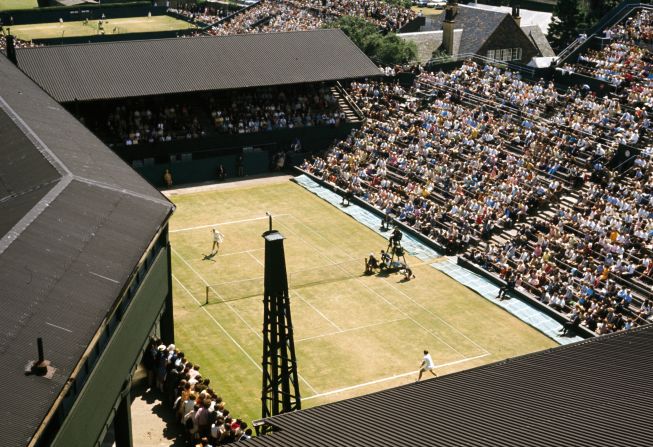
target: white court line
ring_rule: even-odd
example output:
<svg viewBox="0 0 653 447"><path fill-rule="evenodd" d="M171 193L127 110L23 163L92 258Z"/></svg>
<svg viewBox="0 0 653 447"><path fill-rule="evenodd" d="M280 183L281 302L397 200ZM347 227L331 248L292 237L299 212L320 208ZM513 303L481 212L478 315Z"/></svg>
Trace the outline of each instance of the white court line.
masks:
<svg viewBox="0 0 653 447"><path fill-rule="evenodd" d="M240 314L238 311L233 308L229 302L224 300L220 294L198 273L175 249L171 247L173 253L183 261L204 283L208 287L215 293L222 302L228 306L230 310L238 316L240 320L244 322L247 327L260 339L262 340L262 335L253 328L249 324ZM305 379L298 373L298 377L304 382L313 393L317 394L317 390ZM204 307L202 308L206 311Z"/></svg>
<svg viewBox="0 0 653 447"><path fill-rule="evenodd" d="M361 326L337 331L309 337L303 338L294 341L298 342L316 339L338 334L356 331L376 326L397 322L401 321L408 320L408 318L397 318L399 319L390 320Z"/></svg>
<svg viewBox="0 0 653 447"><path fill-rule="evenodd" d="M262 335L257 332L231 305L228 301L224 300L220 294L205 280L203 276L192 267L175 249L171 247L172 253L181 259L189 268L192 271L201 279L204 284L208 287L217 295L221 302L227 305L232 312L236 314L251 331L260 339L262 339Z"/></svg>
<svg viewBox="0 0 653 447"><path fill-rule="evenodd" d="M233 343L237 346L254 365L262 372L262 368L247 352L226 330L213 316L206 308L201 305L201 304L195 297L184 285L175 275L172 275L172 278L178 282L183 289L201 308L215 323Z"/></svg>
<svg viewBox="0 0 653 447"><path fill-rule="evenodd" d="M411 297L399 288L395 286L392 282L388 281L384 278L384 282L385 282L398 292L403 295L412 302L416 305L424 310L429 314L438 319L448 326L455 330L456 332L476 346L482 351L487 354L491 354L487 349L483 347L460 331L459 329L453 326L445 320L438 315L434 313L416 301Z"/></svg>
<svg viewBox="0 0 653 447"><path fill-rule="evenodd" d="M489 351L483 347L438 315L418 303L400 289L385 278L385 282L391 286L395 290L405 296L411 301L423 309L432 316L438 319L448 326L453 329L459 334L481 350L482 352L489 353ZM331 244L334 244L321 233L311 228L306 224L292 214L289 216L312 232ZM412 264L412 268L424 265L429 265L433 262L425 262L417 264ZM356 258L348 254L348 255L352 260Z"/></svg>
<svg viewBox="0 0 653 447"><path fill-rule="evenodd" d="M240 220L223 222L192 227L183 228L174 230L170 230L169 233L175 233L179 232L190 231L198 229L208 228L218 226L236 224L254 221L261 220L266 220L269 218L266 216L264 217L260 217ZM278 215L273 215L273 218L283 217L289 214L280 214Z"/></svg>
<svg viewBox="0 0 653 447"><path fill-rule="evenodd" d="M254 250L251 250L247 251L247 254L255 260L260 266L264 267L263 261L262 263L256 256L255 256L250 252Z"/></svg>
<svg viewBox="0 0 653 447"><path fill-rule="evenodd" d="M252 252L261 251L265 249L263 248L256 248L258 249L253 249L236 252L230 252L222 254L217 255L216 257L219 258L236 255L243 254L248 254Z"/></svg>
<svg viewBox="0 0 653 447"><path fill-rule="evenodd" d="M419 371L418 369L409 372L388 377L352 386L342 388L318 394L301 399L305 401L317 398L331 395L372 385L385 382L412 375L417 375ZM443 364L437 365L435 369L453 365L485 357L491 354L490 353L463 359Z"/></svg>
<svg viewBox="0 0 653 447"><path fill-rule="evenodd" d="M427 328L409 315L399 307L388 300L382 295L368 286L359 278L355 278L357 282L377 296L382 300L412 321L415 324L423 329L437 340L444 344L464 358L468 358L466 356L448 343L433 331ZM309 246L320 252L319 248L308 242L285 224L281 221L281 225L285 226L290 231L307 246ZM323 257L333 263L331 265L337 266L346 273L348 272L328 256L324 255Z"/></svg>
<svg viewBox="0 0 653 447"><path fill-rule="evenodd" d="M341 328L335 323L331 320L317 308L301 296L298 291L293 291L292 293L314 310L317 313L325 320L338 330L337 334L338 333L340 333L344 332L342 328Z"/></svg>

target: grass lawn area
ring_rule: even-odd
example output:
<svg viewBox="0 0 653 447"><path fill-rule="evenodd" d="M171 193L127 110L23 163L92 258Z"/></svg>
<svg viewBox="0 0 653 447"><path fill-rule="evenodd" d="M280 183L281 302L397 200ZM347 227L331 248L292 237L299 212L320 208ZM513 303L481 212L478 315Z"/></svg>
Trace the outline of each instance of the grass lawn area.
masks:
<svg viewBox="0 0 653 447"><path fill-rule="evenodd" d="M440 9L425 7L416 6L412 6L411 9L419 14L420 10L424 16L432 16L439 15L444 13L444 9Z"/></svg>
<svg viewBox="0 0 653 447"><path fill-rule="evenodd" d="M81 21L34 24L11 26L11 32L20 39L28 41L35 39L98 35L98 20L93 20L85 24ZM139 17L108 19L104 21L103 27L105 34L121 34L141 32L170 31L194 28L193 24L164 15L165 16Z"/></svg>
<svg viewBox="0 0 653 447"><path fill-rule="evenodd" d="M377 253L388 246L388 241L289 180L271 180L268 184L226 184L222 188L201 192L169 194L177 209L170 222L176 343L190 361L200 365L202 376L211 378L211 385L226 402L231 413L248 421L260 417L261 360L262 352L262 281L265 243L261 236L268 226L266 210L274 214L274 228L282 232L289 276L293 323L303 408L409 383L415 381L424 348L429 350L438 366L436 372L441 375L556 346L555 342L430 266L436 259L425 262L406 256L417 278L403 283L399 274L363 276L363 259L372 251ZM216 225L226 238L217 256L208 258L212 245L211 228ZM209 288L209 303L205 304L207 284Z"/></svg>
<svg viewBox="0 0 653 447"><path fill-rule="evenodd" d="M10 10L27 9L35 8L39 5L36 0L0 0L0 11Z"/></svg>

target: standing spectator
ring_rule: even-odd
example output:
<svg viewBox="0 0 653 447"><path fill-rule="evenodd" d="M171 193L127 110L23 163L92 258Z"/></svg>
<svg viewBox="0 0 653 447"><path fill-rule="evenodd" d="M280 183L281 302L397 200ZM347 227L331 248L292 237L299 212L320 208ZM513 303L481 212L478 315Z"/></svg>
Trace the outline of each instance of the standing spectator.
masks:
<svg viewBox="0 0 653 447"><path fill-rule="evenodd" d="M164 174L163 177L165 183L168 188L172 186L173 182L172 174L171 173L169 169L166 169Z"/></svg>

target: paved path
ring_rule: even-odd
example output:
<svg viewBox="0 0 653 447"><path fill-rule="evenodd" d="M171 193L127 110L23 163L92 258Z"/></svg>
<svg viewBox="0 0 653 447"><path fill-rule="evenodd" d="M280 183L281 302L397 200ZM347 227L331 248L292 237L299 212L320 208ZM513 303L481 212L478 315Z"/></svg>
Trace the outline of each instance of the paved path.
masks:
<svg viewBox="0 0 653 447"><path fill-rule="evenodd" d="M150 389L146 391L142 386L134 391L134 399L131 406L133 445L140 447L159 447L186 446L184 439L182 426L175 421L173 411L169 406L162 403L161 394Z"/></svg>

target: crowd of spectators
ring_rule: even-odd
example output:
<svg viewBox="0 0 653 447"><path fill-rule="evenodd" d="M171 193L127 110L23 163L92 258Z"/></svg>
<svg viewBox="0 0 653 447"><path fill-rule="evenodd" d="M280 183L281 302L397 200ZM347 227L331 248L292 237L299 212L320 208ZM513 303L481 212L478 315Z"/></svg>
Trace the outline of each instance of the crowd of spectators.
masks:
<svg viewBox="0 0 653 447"><path fill-rule="evenodd" d="M402 5L385 0L367 0L363 1L355 0L290 0L290 2L299 8L317 11L323 15L331 14L339 17L347 15L364 18L373 23L381 29L391 31L396 31L414 19L417 15L413 10Z"/></svg>
<svg viewBox="0 0 653 447"><path fill-rule="evenodd" d="M217 93L196 98L189 98L186 103L165 102L145 100L129 101L112 107L105 111L93 109L92 115L96 119L83 119L86 113L79 113L86 125L93 129L109 143L130 146L195 139L218 134L244 134L305 127L338 126L346 121L346 113L339 107L338 100L331 87L323 85L311 85L302 87L266 87Z"/></svg>
<svg viewBox="0 0 653 447"><path fill-rule="evenodd" d="M202 375L199 365L191 363L179 349L173 344L166 346L159 340L151 340L143 356L143 364L148 373L148 386L156 390L161 394L163 403L172 409L179 424L183 426L190 445L215 446L246 440L252 438L252 430L246 422L233 416L226 407L226 403L212 386L210 379Z"/></svg>
<svg viewBox="0 0 653 447"><path fill-rule="evenodd" d="M600 334L637 326L651 318L649 298L653 265L653 179L650 174L653 151L650 136L649 107L641 102L633 103L631 95L601 97L586 88L557 89L553 83L524 81L518 73L469 62L448 73L420 73L410 89L386 82L352 82L349 92L368 119L361 129L334 145L325 156L305 161L302 168L355 194L360 198L441 244L446 251L462 253L470 260L525 293L568 315L570 326L581 325ZM638 154L627 171L614 165L618 152L625 150Z"/></svg>
<svg viewBox="0 0 653 447"><path fill-rule="evenodd" d="M229 20L216 25L206 32L212 35L219 35L297 31L313 30L323 27L326 23L345 15L362 17L384 30L395 31L415 18L416 14L409 8L393 4L383 0L368 0L364 1L344 0L292 0L288 1L272 0L263 0L256 5L236 15Z"/></svg>
<svg viewBox="0 0 653 447"><path fill-rule="evenodd" d="M608 43L603 49L588 49L578 57L578 63L573 65L567 65L562 69L579 73L602 80L622 89L635 90L635 93L640 94L642 89L647 89L647 96L651 97L650 90L653 77L651 70L650 46L653 41L653 12L644 9L639 12L605 31L605 36Z"/></svg>
<svg viewBox="0 0 653 447"><path fill-rule="evenodd" d="M254 133L278 129L320 126L336 126L345 120L345 115L338 105L337 99L327 86L308 86L301 88L262 88L229 95L213 95L209 100L210 113L214 128L218 133Z"/></svg>
<svg viewBox="0 0 653 447"><path fill-rule="evenodd" d="M200 112L187 104L170 104L157 106L143 101L139 104L121 105L116 107L107 117L105 127L102 131L107 132L113 141L128 146L161 142L168 142L183 139L194 139L206 135L200 123Z"/></svg>
<svg viewBox="0 0 653 447"><path fill-rule="evenodd" d="M192 22L209 25L216 23L227 16L223 9L215 6L209 6L205 3L201 4L187 4L179 5L175 8L168 8L168 12L174 13L189 18Z"/></svg>
<svg viewBox="0 0 653 447"><path fill-rule="evenodd" d="M229 20L212 27L207 33L214 35L223 35L291 31L302 31L320 28L324 23L324 17L313 12L297 7L291 3L274 0L262 0L261 2L245 11L238 14Z"/></svg>
<svg viewBox="0 0 653 447"><path fill-rule="evenodd" d="M14 44L15 48L25 48L38 47L42 45L36 44L31 41L25 41L14 37ZM6 50L7 44L5 35L0 34L0 52L1 52L6 54Z"/></svg>

